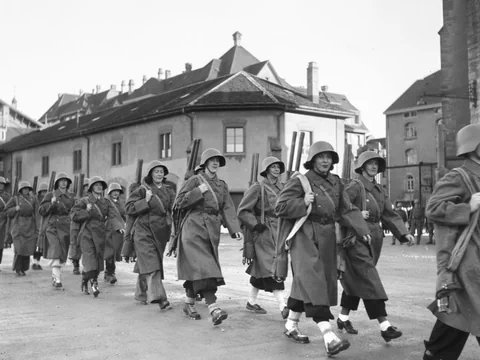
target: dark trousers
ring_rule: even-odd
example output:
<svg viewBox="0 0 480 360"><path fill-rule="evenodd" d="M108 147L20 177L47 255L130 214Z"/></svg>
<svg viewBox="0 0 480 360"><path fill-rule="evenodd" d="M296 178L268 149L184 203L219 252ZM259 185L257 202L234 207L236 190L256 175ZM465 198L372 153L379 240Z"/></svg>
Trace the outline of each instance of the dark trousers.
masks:
<svg viewBox="0 0 480 360"><path fill-rule="evenodd" d="M97 270L93 270L89 271L86 272L84 270L82 273L82 279L85 280L90 280L97 281L99 273L99 271Z"/></svg>
<svg viewBox="0 0 480 360"><path fill-rule="evenodd" d="M215 304L217 298L216 297L216 293L218 288L217 285L218 284L217 279L211 278L207 279L190 281L185 281L183 285L185 289L186 297L195 299L197 294L200 294L204 298L207 305Z"/></svg>
<svg viewBox="0 0 480 360"><path fill-rule="evenodd" d="M111 275L115 274L116 267L115 262L115 260L113 256L112 258L105 260L105 271L107 275Z"/></svg>
<svg viewBox="0 0 480 360"><path fill-rule="evenodd" d="M35 251L33 255L33 259L39 261L40 261L40 260L42 253L37 251Z"/></svg>
<svg viewBox="0 0 480 360"><path fill-rule="evenodd" d="M3 249L0 249L0 265L2 263L3 255Z"/></svg>
<svg viewBox="0 0 480 360"><path fill-rule="evenodd" d="M324 321L328 321L331 319L335 319L331 312L329 306L325 305L314 305L310 303L304 303L303 301L299 300L289 297L287 303L287 308L292 311L300 313L305 312L305 316L313 318L313 321L317 323Z"/></svg>
<svg viewBox="0 0 480 360"><path fill-rule="evenodd" d="M72 262L75 268L79 268L80 264L79 266L79 259L72 259Z"/></svg>
<svg viewBox="0 0 480 360"><path fill-rule="evenodd" d="M387 314L384 300L376 299L368 300L370 299L362 299L368 316L372 320L382 316L387 316ZM360 298L356 296L347 295L343 290L342 294L341 301L340 305L345 308L353 311L357 311L359 304Z"/></svg>
<svg viewBox="0 0 480 360"><path fill-rule="evenodd" d="M439 320L437 320L432 330L429 341L425 341L425 347L433 356L429 357L425 355L423 359L432 360L457 360L460 356L467 340L470 334L447 325ZM477 341L480 346L480 338L477 336Z"/></svg>
<svg viewBox="0 0 480 360"><path fill-rule="evenodd" d="M13 267L11 268L15 271L24 271L24 272L28 270L30 266L30 256L24 256L15 254L13 262Z"/></svg>

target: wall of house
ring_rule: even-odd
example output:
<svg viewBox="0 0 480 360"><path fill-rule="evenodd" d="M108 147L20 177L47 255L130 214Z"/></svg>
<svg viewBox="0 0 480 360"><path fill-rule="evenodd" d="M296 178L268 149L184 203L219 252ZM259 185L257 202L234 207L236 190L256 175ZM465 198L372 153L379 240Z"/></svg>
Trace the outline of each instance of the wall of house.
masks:
<svg viewBox="0 0 480 360"><path fill-rule="evenodd" d="M340 176L342 175L343 160L344 152L345 133L344 120L319 117L313 118L310 116L301 114L285 113L284 130L282 133L282 140L284 151L281 152L286 155L283 159L287 165L290 154L290 148L293 131L297 131L297 145L301 131L312 131L312 144L318 141L326 141L331 144L339 155L340 163L334 167L333 172ZM307 160L309 147L304 146L300 164L300 168L301 172L306 172L303 168L303 163ZM296 160L296 153L295 158L294 165Z"/></svg>
<svg viewBox="0 0 480 360"><path fill-rule="evenodd" d="M386 119L387 123L387 168L396 168L387 170L388 186L389 194L393 201L404 198L408 199L413 196L419 196L419 190L418 185L420 184L418 163L422 162L427 163L435 163L437 143L436 134L436 123L442 116L440 104L436 107L423 110L417 110L417 116L405 118L403 113L391 115L387 115ZM425 166L421 169L423 185L428 186L428 190L424 187L421 194L431 191L430 187L435 178L432 176L430 167ZM415 149L417 153L417 162L416 166L400 168L395 167L407 165L406 156L406 151L410 149ZM414 175L415 190L414 194L406 192L406 179L408 173ZM406 137L405 125L412 122L415 126L417 137ZM426 198L426 195L421 197Z"/></svg>

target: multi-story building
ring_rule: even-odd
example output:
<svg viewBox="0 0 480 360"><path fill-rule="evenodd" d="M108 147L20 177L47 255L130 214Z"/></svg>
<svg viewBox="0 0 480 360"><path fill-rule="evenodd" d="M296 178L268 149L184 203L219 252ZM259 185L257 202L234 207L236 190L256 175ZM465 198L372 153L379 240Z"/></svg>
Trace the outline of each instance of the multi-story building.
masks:
<svg viewBox="0 0 480 360"><path fill-rule="evenodd" d="M219 148L227 157L227 166L221 169L221 177L226 180L233 195L238 200L248 185L252 154L259 153L261 159L270 155L277 156L287 163L289 158L291 136L294 131L307 133L300 163L305 162L310 143L320 140L329 141L337 150L342 160L344 152L344 121L355 115L341 106L329 103L319 98L318 79L318 69L315 63L310 63L307 70L307 94L300 93L283 81L278 75L270 62L260 62L239 44L239 33L234 33L234 47L222 56L220 62L214 60L202 68L158 81L150 79L140 88L132 92L129 98L115 106L96 113L75 117L51 126L41 131L19 137L0 147L0 153L12 160L12 166L7 168L5 172L28 180L38 175L44 182L52 170L65 171L70 174L84 173L88 176L99 175L109 181L116 181L125 187L134 180L137 158L147 162L158 158L169 167L173 180L183 177L186 167L187 149L194 138L201 138L201 151L211 147ZM336 173L341 173L342 162L336 168Z"/></svg>
<svg viewBox="0 0 480 360"><path fill-rule="evenodd" d="M386 117L386 134L387 174L387 188L392 201L409 203L416 199L420 199L424 204L433 189L437 157L438 140L436 136L438 123L442 117L442 109L441 98L427 96L441 93L441 72L437 71L423 79L415 81L384 113Z"/></svg>

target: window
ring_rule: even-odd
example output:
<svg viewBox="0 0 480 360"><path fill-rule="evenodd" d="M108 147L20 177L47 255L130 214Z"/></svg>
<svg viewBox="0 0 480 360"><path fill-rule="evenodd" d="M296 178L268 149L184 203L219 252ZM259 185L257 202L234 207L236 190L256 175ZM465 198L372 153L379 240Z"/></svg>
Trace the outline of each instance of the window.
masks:
<svg viewBox="0 0 480 360"><path fill-rule="evenodd" d="M121 142L117 142L112 144L112 166L121 165L121 147L122 143Z"/></svg>
<svg viewBox="0 0 480 360"><path fill-rule="evenodd" d="M78 172L81 171L82 167L82 150L75 150L73 153L73 170L74 172Z"/></svg>
<svg viewBox="0 0 480 360"><path fill-rule="evenodd" d="M49 172L49 156L43 156L42 159L42 173L41 171L42 177L48 176Z"/></svg>
<svg viewBox="0 0 480 360"><path fill-rule="evenodd" d="M171 158L172 156L172 143L171 139L172 139L171 133L162 133L164 134L160 134L159 141L159 149L160 147L159 156L160 159L164 159Z"/></svg>
<svg viewBox="0 0 480 360"><path fill-rule="evenodd" d="M308 153L313 141L313 132L311 131L306 131L302 130L301 132L304 132L305 134L302 152L302 155L307 155L308 157Z"/></svg>
<svg viewBox="0 0 480 360"><path fill-rule="evenodd" d="M417 153L415 149L409 149L405 152L406 164L417 164Z"/></svg>
<svg viewBox="0 0 480 360"><path fill-rule="evenodd" d="M360 119L359 115L356 115L354 118L354 124L360 124Z"/></svg>
<svg viewBox="0 0 480 360"><path fill-rule="evenodd" d="M411 138L415 138L417 137L416 128L414 123L410 122L405 125L405 138L409 139Z"/></svg>
<svg viewBox="0 0 480 360"><path fill-rule="evenodd" d="M412 174L407 174L406 179L406 191L409 192L414 192L415 185L414 180L414 178Z"/></svg>
<svg viewBox="0 0 480 360"><path fill-rule="evenodd" d="M16 159L16 165L15 174L18 179L21 179L22 177L22 160L20 159Z"/></svg>
<svg viewBox="0 0 480 360"><path fill-rule="evenodd" d="M411 112L407 112L403 113L403 117L405 118L416 117L417 115L417 111L409 111Z"/></svg>
<svg viewBox="0 0 480 360"><path fill-rule="evenodd" d="M5 140L5 132L4 130L0 130L0 140L3 141Z"/></svg>
<svg viewBox="0 0 480 360"><path fill-rule="evenodd" d="M246 150L244 149L245 141L245 137L244 133L245 127L225 127L225 135L226 153L242 153Z"/></svg>

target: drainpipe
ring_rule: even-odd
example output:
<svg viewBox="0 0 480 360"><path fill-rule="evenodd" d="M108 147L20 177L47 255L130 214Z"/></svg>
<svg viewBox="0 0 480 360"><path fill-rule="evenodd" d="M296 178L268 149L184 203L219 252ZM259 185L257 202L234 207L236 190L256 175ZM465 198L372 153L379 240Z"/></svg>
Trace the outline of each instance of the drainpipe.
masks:
<svg viewBox="0 0 480 360"><path fill-rule="evenodd" d="M191 143L194 140L193 131L194 124L193 124L195 117L195 113L192 113L192 115L188 114L190 113L185 112L185 108L182 108L182 113L190 119L190 131ZM173 139L172 140L173 142Z"/></svg>
<svg viewBox="0 0 480 360"><path fill-rule="evenodd" d="M438 181L441 175L440 173L440 169L445 168L445 149L444 134L446 129L444 124L443 119L439 119L436 124L436 148L437 162L437 166L435 172L435 180Z"/></svg>
<svg viewBox="0 0 480 360"><path fill-rule="evenodd" d="M90 176L90 140L89 136L83 135L82 131L80 134L80 135L84 137L87 141L87 149L86 168L86 177L89 178Z"/></svg>

